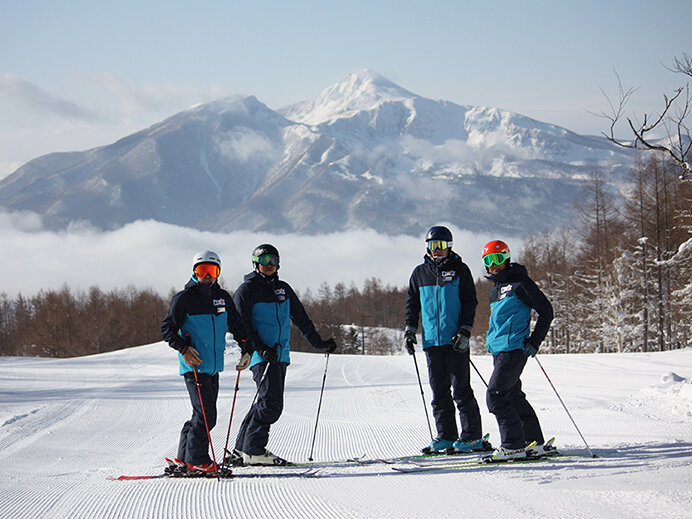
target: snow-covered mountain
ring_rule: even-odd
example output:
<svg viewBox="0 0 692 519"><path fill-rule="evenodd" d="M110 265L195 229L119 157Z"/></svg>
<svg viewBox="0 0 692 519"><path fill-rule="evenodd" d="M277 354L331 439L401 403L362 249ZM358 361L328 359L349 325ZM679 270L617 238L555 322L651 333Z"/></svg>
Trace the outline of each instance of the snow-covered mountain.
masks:
<svg viewBox="0 0 692 519"><path fill-rule="evenodd" d="M447 220L462 229L516 233L556 228L573 217L573 201L582 178L595 166L615 180L633 161L633 152L614 146L603 138L578 135L565 129L496 108L466 106L423 98L366 69L324 90L313 99L274 111L252 96L227 98L191 108L112 144L82 152L50 154L34 159L0 182L0 205L12 210L31 210L44 216L46 226L59 229L78 219L100 228L115 228L139 219L150 219L207 230L224 231L242 229L287 232L321 233L368 227L387 234L419 234L431 224Z"/></svg>

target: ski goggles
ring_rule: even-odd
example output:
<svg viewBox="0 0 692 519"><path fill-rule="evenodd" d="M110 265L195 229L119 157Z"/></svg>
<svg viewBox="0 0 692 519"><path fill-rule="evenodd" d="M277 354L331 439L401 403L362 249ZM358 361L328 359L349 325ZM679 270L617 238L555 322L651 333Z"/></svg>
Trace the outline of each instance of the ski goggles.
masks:
<svg viewBox="0 0 692 519"><path fill-rule="evenodd" d="M430 251L438 250L444 250L449 248L453 245L451 241L439 240L431 240L427 242L427 246Z"/></svg>
<svg viewBox="0 0 692 519"><path fill-rule="evenodd" d="M252 256L252 261L258 263L263 266L279 266L279 256L272 254L265 254L258 257L256 256Z"/></svg>
<svg viewBox="0 0 692 519"><path fill-rule="evenodd" d="M208 275L213 278L218 278L220 273L220 268L218 265L207 263L203 263L195 266L195 274L198 279L202 279Z"/></svg>
<svg viewBox="0 0 692 519"><path fill-rule="evenodd" d="M509 259L510 255L506 253L499 252L495 253L488 254L482 258L484 266L488 268L494 264L496 265L500 265Z"/></svg>

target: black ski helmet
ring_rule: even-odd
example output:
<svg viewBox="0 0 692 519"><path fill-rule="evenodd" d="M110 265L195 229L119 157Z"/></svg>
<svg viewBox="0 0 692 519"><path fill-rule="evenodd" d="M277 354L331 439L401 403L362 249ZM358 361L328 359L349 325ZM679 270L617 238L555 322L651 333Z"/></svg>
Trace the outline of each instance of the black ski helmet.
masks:
<svg viewBox="0 0 692 519"><path fill-rule="evenodd" d="M269 244L260 244L253 250L251 260L255 271L259 271L258 269L259 261L259 257L263 255L270 254L275 255L280 258L279 252L273 245ZM277 271L279 267L277 264Z"/></svg>
<svg viewBox="0 0 692 519"><path fill-rule="evenodd" d="M426 243L432 240L443 240L449 242L453 242L453 237L451 231L447 227L441 226L432 226L428 231L425 239Z"/></svg>

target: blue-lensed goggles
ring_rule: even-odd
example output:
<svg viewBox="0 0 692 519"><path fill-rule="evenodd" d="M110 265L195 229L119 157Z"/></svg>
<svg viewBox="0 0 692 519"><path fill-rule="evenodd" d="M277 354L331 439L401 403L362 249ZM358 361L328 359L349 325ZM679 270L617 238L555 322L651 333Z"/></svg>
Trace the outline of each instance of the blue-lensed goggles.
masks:
<svg viewBox="0 0 692 519"><path fill-rule="evenodd" d="M258 263L263 266L269 266L267 265L275 266L279 266L279 256L272 254L265 254L258 257L256 256L252 256L252 261Z"/></svg>
<svg viewBox="0 0 692 519"><path fill-rule="evenodd" d="M511 255L501 252L494 253L488 254L482 258L484 266L488 268L494 264L496 265L500 265L508 259Z"/></svg>

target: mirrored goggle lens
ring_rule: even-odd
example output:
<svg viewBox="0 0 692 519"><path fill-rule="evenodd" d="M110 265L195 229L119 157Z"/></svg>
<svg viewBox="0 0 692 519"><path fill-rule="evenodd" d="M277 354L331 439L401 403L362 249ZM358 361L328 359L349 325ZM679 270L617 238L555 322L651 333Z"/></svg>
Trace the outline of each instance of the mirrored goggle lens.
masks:
<svg viewBox="0 0 692 519"><path fill-rule="evenodd" d="M431 240L429 241L428 242L428 249L432 251L437 250L444 250L450 247L452 243L444 240Z"/></svg>
<svg viewBox="0 0 692 519"><path fill-rule="evenodd" d="M269 266L267 265L275 266L279 266L279 257L276 255L270 254L266 254L258 257L253 257L253 260L263 266Z"/></svg>
<svg viewBox="0 0 692 519"><path fill-rule="evenodd" d="M198 279L202 279L207 275L209 275L213 278L218 278L220 273L220 267L216 265L212 264L201 264L196 266L195 273Z"/></svg>
<svg viewBox="0 0 692 519"><path fill-rule="evenodd" d="M492 253L483 257L483 262L486 267L490 267L494 264L496 265L500 265L505 262L509 255L502 253Z"/></svg>

